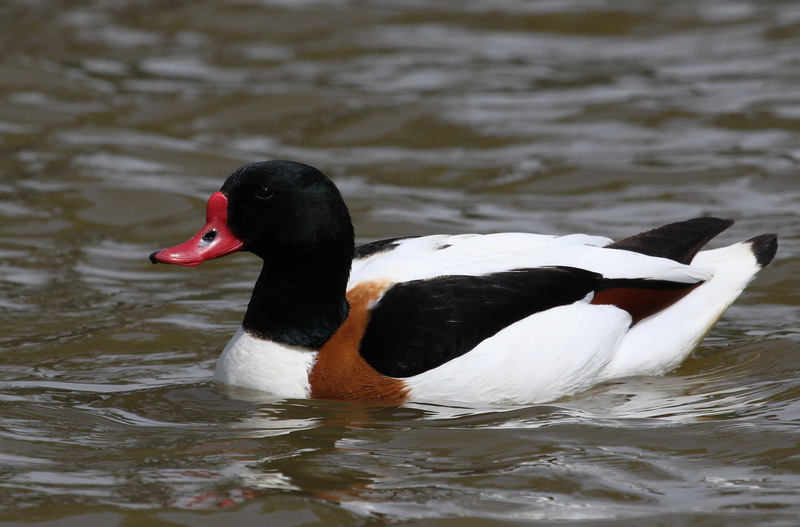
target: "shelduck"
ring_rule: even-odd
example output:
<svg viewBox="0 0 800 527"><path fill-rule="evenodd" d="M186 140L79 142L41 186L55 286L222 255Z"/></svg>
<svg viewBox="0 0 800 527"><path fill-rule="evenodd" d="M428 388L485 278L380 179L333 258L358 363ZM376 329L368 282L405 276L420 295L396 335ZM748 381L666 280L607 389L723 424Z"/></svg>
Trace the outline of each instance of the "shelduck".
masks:
<svg viewBox="0 0 800 527"><path fill-rule="evenodd" d="M334 183L314 167L286 160L247 164L234 171L208 201L205 226L188 242L150 254L151 262L191 266L239 251L249 251L264 260L241 326L222 352L213 378L219 383L264 391L288 398L314 398L519 404L546 402L581 391L598 383L623 376L663 374L680 364L762 268L771 262L777 250L777 235L765 234L720 249L699 250L734 222L707 216L674 223L614 242L604 237L579 234L557 236L522 233L440 235L387 239L355 247L353 228L346 204Z"/></svg>

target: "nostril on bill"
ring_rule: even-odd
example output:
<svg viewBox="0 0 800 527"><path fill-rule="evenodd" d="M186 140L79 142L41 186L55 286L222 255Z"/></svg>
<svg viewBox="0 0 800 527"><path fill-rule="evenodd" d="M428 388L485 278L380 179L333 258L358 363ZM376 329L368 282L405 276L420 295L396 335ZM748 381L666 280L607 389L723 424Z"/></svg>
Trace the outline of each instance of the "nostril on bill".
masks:
<svg viewBox="0 0 800 527"><path fill-rule="evenodd" d="M212 229L203 234L202 239L201 237L202 242L206 243L206 244L211 242L215 239L217 235L217 231L214 229Z"/></svg>

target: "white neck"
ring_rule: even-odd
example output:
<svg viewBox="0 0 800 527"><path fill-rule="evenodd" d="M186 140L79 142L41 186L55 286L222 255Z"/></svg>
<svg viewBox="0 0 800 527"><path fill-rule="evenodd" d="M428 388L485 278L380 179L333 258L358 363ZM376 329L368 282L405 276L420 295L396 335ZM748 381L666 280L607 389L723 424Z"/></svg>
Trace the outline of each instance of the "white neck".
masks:
<svg viewBox="0 0 800 527"><path fill-rule="evenodd" d="M308 348L293 346L255 338L240 328L229 342L218 360L214 377L215 381L230 385L268 392L279 396L291 398L308 398L310 394L309 373L316 359L317 351Z"/></svg>

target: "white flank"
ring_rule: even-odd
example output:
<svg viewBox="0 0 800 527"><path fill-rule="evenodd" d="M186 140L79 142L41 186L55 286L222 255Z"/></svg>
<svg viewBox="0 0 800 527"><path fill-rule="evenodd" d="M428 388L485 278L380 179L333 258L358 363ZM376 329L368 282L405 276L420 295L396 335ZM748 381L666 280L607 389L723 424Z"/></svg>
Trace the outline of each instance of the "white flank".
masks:
<svg viewBox="0 0 800 527"><path fill-rule="evenodd" d="M218 360L214 376L215 381L229 385L268 392L282 397L293 398L307 398L311 395L308 376L318 353L307 348L282 344L253 337L240 328L229 342Z"/></svg>
<svg viewBox="0 0 800 527"><path fill-rule="evenodd" d="M631 318L627 313L613 306L588 305L582 301L535 314L509 326L464 355L416 376L404 379L409 387L411 400L437 402L450 401L497 404L502 403L526 404L548 401L583 390L598 382L600 374L612 357L628 329Z"/></svg>

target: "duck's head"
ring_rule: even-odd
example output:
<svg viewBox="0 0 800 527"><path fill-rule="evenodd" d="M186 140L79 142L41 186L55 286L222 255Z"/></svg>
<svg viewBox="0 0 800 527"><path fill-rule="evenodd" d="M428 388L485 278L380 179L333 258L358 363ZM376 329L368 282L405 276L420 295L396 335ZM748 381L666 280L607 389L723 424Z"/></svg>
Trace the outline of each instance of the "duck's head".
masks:
<svg viewBox="0 0 800 527"><path fill-rule="evenodd" d="M281 262L291 265L295 262L338 254L350 261L353 250L353 231L347 207L334 183L318 170L308 165L289 161L268 161L244 165L230 175L220 189L208 199L206 223L198 233L185 243L152 253L149 259L154 263L166 263L187 266L196 266L207 260L227 255L242 250L252 252L268 262Z"/></svg>

